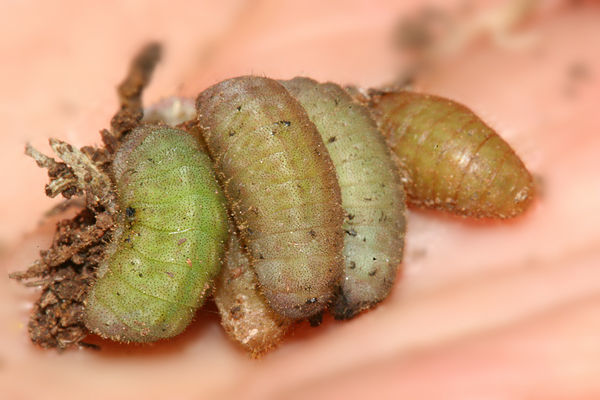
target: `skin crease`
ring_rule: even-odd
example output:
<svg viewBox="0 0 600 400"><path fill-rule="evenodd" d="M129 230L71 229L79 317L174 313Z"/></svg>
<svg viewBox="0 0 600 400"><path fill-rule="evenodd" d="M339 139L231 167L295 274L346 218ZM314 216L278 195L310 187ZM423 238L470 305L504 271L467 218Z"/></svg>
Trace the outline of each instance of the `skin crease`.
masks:
<svg viewBox="0 0 600 400"><path fill-rule="evenodd" d="M0 279L0 383L7 398L124 398L128 397L161 398L177 393L179 398L217 397L224 398L365 398L375 393L382 398L493 398L578 399L599 397L600 347L597 339L600 328L600 219L599 148L600 54L590 47L600 41L599 6L585 3L579 9L555 2L535 13L521 31L534 32L538 38L530 49L508 50L481 39L458 55L445 57L443 66L419 77L417 89L454 99L474 110L507 140L542 183L540 198L526 215L510 222L477 223L432 212L409 212L404 276L384 303L352 321L337 323L327 316L318 331L301 327L289 341L257 363L228 341L213 310L200 311L197 321L179 338L145 348L101 343L103 352L73 351L60 354L37 349L28 342L25 325L35 292L10 281ZM366 3L325 5L315 1L298 6L272 1L255 2L252 8L236 2L224 3L217 8L172 2L162 7L151 5L138 16L139 7L100 5L91 10L68 0L62 5L37 3L35 16L29 2L3 2L1 15L21 24L1 24L6 73L1 74L5 132L1 137L3 180L1 270L7 272L27 266L50 241L56 219L36 225L42 213L55 203L45 198L42 189L48 178L22 153L25 140L47 152L47 136L56 136L79 146L99 142L98 130L106 126L117 105L114 89L134 52L150 37L163 39L167 53L144 100L151 102L174 92L191 96L221 79L250 72L285 79L298 75L371 87L390 81L399 73L392 50L386 44L398 15L419 9L418 4ZM240 10L245 10L246 20L239 21ZM494 1L478 6L489 10ZM72 380L65 391L65 376Z"/></svg>

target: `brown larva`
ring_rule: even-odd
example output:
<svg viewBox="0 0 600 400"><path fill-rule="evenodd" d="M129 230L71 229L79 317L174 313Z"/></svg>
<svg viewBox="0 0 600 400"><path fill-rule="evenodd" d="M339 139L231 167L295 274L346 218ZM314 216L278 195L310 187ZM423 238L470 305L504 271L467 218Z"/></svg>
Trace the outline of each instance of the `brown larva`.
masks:
<svg viewBox="0 0 600 400"><path fill-rule="evenodd" d="M506 218L520 214L530 205L535 193L532 176L510 146L493 130L468 108L456 102L441 97L405 91L377 93L370 98L370 106L373 114L390 147L395 154L403 175L409 203L413 205L439 209L473 217Z"/></svg>

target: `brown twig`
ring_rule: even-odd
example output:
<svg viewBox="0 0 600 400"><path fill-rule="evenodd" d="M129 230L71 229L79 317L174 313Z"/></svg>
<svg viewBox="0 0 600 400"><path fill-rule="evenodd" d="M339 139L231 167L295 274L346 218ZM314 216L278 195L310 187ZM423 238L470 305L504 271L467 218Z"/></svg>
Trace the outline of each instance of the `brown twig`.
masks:
<svg viewBox="0 0 600 400"><path fill-rule="evenodd" d="M111 131L102 130L101 134L106 147L110 152L114 151L114 144L120 140L121 136L125 135L131 130L138 125L143 116L143 109L141 96L144 89L148 84L156 65L160 59L161 53L161 46L157 43L150 43L144 47L134 59L125 80L118 86L118 93L120 101L120 109L114 116L111 121Z"/></svg>

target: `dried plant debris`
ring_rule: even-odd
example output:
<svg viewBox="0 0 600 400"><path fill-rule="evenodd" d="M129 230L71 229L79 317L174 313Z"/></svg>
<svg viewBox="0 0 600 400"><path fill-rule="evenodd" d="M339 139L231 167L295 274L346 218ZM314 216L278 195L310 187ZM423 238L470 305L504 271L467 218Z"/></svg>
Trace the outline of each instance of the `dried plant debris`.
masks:
<svg viewBox="0 0 600 400"><path fill-rule="evenodd" d="M97 267L104 258L106 246L112 239L114 223L113 217L117 208L115 195L107 169L111 162L113 152L123 136L138 125L143 115L141 93L148 82L160 55L160 47L156 44L150 44L135 58L126 79L119 87L121 107L113 119L111 131L103 130L102 137L106 148L84 147L80 149L56 139L50 139L50 144L60 161L41 153L30 145L26 146L26 154L33 158L40 167L47 169L50 180L45 189L48 197L55 197L61 194L67 199L77 196L83 196L85 207L74 218L59 222L50 248L40 252L40 257L27 270L10 274L10 278L23 281L25 285L42 287L40 297L35 303L28 327L31 340L42 347L63 349L73 345L86 345L82 340L89 334L83 322L83 308L88 289L94 280Z"/></svg>
<svg viewBox="0 0 600 400"><path fill-rule="evenodd" d="M133 129L138 126L143 117L142 94L144 88L148 85L155 67L161 56L161 46L157 43L150 43L135 57L132 63L128 74L123 82L119 85L118 90L121 105L120 109L111 120L111 132L112 140L104 143L107 147L116 141L120 140L121 136L126 134Z"/></svg>
<svg viewBox="0 0 600 400"><path fill-rule="evenodd" d="M88 209L83 209L74 219L59 221L51 248L40 252L40 257L27 271L10 274L12 279L26 280L26 286L41 286L41 296L35 304L29 323L29 333L32 341L45 348L57 348L62 349L80 342L88 334L82 320L84 300L89 286L95 278L94 272L103 255L105 244L111 237L112 219L104 213L96 215Z"/></svg>

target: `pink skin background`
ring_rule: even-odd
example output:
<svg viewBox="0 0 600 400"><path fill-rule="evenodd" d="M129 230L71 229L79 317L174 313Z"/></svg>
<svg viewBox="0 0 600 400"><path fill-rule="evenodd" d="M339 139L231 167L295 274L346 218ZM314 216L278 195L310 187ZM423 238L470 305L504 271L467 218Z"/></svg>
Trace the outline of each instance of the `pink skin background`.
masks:
<svg viewBox="0 0 600 400"><path fill-rule="evenodd" d="M384 84L396 78L409 59L391 45L392 30L400 18L420 10L421 2L365 1L300 2L224 0L217 2L179 1L34 2L5 0L0 6L0 88L1 135L0 256L0 392L5 399L59 398L118 399L282 398L531 399L579 399L600 397L600 123L600 8L597 2L544 2L514 33L534 34L532 44L507 49L481 37L419 77L415 88L466 103L501 133L540 181L542 190L532 209L522 217L507 222L475 222L417 210L409 212L404 272L389 298L376 309L348 322L335 322L328 316L319 330L303 326L277 350L258 361L251 360L225 337L213 307L201 310L192 326L179 338L149 346L126 346L93 339L103 350L43 351L29 343L26 324L36 292L7 279L8 272L25 268L50 242L57 217L43 219L43 213L58 202L43 196L47 175L22 153L27 141L48 154L47 137L57 137L78 146L99 144L98 131L107 125L117 106L114 87L123 78L132 55L150 38L162 41L166 53L144 98L148 104L173 94L192 96L219 80L244 73L286 78L300 75L367 87ZM499 1L470 2L476 10L494 9ZM462 2L432 1L447 10L457 10ZM578 79L570 78L569 71L576 64L586 66Z"/></svg>

